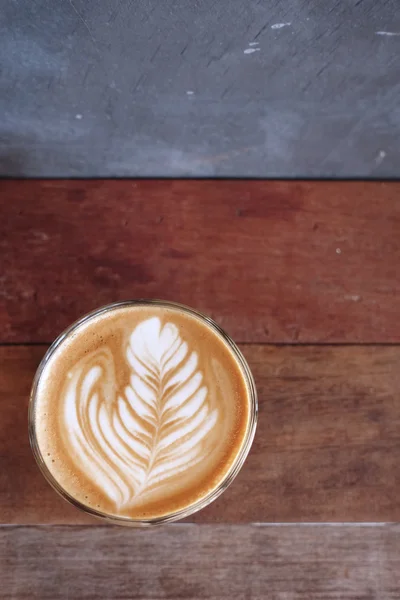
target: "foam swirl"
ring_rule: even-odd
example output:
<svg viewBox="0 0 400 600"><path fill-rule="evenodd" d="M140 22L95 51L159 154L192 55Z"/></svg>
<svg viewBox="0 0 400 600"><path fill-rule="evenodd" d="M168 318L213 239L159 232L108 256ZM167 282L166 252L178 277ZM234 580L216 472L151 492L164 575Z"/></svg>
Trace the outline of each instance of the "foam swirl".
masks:
<svg viewBox="0 0 400 600"><path fill-rule="evenodd" d="M83 358L70 370L63 398L63 416L65 444L76 466L97 486L103 491L119 511L132 506L138 498L154 492L205 459L212 451L215 444L215 426L219 417L218 408L213 408L208 387L204 383L204 375L199 368L197 352L190 349L180 336L178 328L171 322L162 327L159 317L152 317L139 324L130 336L125 355L130 374L129 382L120 390L117 386L114 361L119 360L106 346Z"/></svg>

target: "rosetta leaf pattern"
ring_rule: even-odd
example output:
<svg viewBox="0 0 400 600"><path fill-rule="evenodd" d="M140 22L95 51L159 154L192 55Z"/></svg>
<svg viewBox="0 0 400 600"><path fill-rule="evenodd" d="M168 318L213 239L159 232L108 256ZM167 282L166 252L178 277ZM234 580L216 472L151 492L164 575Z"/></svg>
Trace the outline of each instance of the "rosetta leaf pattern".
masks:
<svg viewBox="0 0 400 600"><path fill-rule="evenodd" d="M171 479L185 473L209 454L213 446L208 439L218 419L218 409L211 406L208 389L198 362L198 353L190 349L173 323L162 325L160 319L153 317L141 322L131 334L125 355L130 371L130 379L122 390L117 390L114 368L114 358L107 347L81 360L71 372L65 394L64 411L67 440L74 459L79 467L93 483L102 489L119 510L127 508L139 498L169 483Z"/></svg>

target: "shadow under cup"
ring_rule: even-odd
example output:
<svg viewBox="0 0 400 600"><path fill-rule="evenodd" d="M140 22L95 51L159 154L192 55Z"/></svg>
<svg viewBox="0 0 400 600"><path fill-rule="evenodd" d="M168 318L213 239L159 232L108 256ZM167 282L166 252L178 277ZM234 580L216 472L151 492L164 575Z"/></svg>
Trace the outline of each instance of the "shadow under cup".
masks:
<svg viewBox="0 0 400 600"><path fill-rule="evenodd" d="M66 500L84 512L114 524L133 526L148 526L171 522L185 518L203 508L212 502L229 486L240 470L250 450L255 433L258 410L257 395L254 380L246 361L239 349L230 337L210 318L195 310L177 303L155 300L138 300L110 304L88 314L73 324L58 337L47 351L37 370L32 387L29 405L29 436L33 454L42 473L51 486ZM139 519L107 513L85 504L65 490L59 481L54 477L46 463L39 444L36 428L36 415L39 402L39 385L46 370L57 349L70 339L73 334L96 317L105 316L109 313L130 307L141 308L150 308L155 307L167 309L173 309L199 320L227 346L236 361L247 390L249 409L246 431L239 449L222 481L202 497L184 508L161 516Z"/></svg>

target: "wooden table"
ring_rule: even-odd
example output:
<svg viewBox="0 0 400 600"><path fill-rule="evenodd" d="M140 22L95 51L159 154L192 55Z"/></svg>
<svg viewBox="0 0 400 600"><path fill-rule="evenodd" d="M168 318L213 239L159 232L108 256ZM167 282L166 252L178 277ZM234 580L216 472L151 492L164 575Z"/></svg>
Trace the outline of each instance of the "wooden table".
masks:
<svg viewBox="0 0 400 600"><path fill-rule="evenodd" d="M153 598L268 598L280 600L396 600L400 599L400 465L400 183L361 182L124 180L114 181L7 181L0 182L0 518L1 598ZM27 403L32 376L49 343L65 326L85 312L108 302L139 297L159 297L189 304L209 314L225 328L240 345L255 375L260 401L259 425L252 451L237 480L215 503L183 523L148 531L103 526L67 504L50 489L34 463L27 437Z"/></svg>

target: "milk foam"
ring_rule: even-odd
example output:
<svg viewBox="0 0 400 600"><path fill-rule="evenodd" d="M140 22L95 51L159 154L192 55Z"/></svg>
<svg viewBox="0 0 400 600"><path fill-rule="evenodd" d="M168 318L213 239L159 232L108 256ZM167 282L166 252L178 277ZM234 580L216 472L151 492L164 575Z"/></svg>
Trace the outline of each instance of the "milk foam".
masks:
<svg viewBox="0 0 400 600"><path fill-rule="evenodd" d="M63 392L61 422L65 446L77 468L106 495L118 511L134 506L138 499L150 498L198 464L209 459L218 444L218 422L222 418L221 409L212 401L215 392L213 379L205 380L205 374L199 366L199 353L181 338L177 325L169 321L163 325L158 317L151 317L138 324L130 334L127 346L117 355L106 345L83 357L69 370ZM118 389L115 373L115 364L124 359L129 369L129 380L123 389Z"/></svg>

